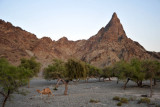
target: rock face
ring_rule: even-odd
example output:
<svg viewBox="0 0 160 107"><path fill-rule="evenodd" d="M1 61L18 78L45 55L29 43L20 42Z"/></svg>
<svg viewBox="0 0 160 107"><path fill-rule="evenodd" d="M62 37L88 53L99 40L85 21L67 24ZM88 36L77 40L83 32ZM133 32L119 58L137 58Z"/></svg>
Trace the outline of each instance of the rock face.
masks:
<svg viewBox="0 0 160 107"><path fill-rule="evenodd" d="M37 58L38 61L42 63L45 66L51 63L54 58L58 58L63 60L67 60L69 58L75 58L80 59L98 67L102 67L107 66L116 62L120 60L126 60L128 61L134 57L142 59L150 59L148 58L156 59L160 60L160 54L158 53L146 51L139 43L134 41L127 37L122 25L116 13L114 13L110 21L106 26L101 28L96 35L92 36L87 40L69 41L65 36L57 41L52 41L50 38L46 37L39 39L33 34L23 30L21 28L13 26L11 23L0 20L0 57L4 57L8 59L11 63L17 65L20 63L20 59L24 57L28 58L33 56Z"/></svg>
<svg viewBox="0 0 160 107"><path fill-rule="evenodd" d="M121 60L127 60L127 61L135 57L143 59L146 59L151 57L141 45L137 42L132 41L132 40L127 37L125 31L124 31L119 19L118 18L116 14L117 13L114 13L110 21L105 27L100 29L98 33L94 36L87 40L83 48L79 48L81 49L78 51L80 58L81 59L94 65L101 67L103 67L118 61Z"/></svg>

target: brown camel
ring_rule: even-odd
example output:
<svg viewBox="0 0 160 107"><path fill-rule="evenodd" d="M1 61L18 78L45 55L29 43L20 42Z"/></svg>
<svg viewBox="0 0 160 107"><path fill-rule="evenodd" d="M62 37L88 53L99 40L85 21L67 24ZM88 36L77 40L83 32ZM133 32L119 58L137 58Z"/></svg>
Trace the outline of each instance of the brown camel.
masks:
<svg viewBox="0 0 160 107"><path fill-rule="evenodd" d="M50 93L53 97L54 96L52 92L49 88L45 88L45 90L44 88L41 92L38 88L37 91L39 93L41 93L41 98L43 94L46 95L47 93L49 98Z"/></svg>

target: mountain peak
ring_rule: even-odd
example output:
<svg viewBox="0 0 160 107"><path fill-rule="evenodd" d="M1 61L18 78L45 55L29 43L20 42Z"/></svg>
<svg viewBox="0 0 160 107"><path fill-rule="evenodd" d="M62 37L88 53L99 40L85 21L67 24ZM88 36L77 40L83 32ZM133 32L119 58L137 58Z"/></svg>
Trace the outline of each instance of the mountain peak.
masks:
<svg viewBox="0 0 160 107"><path fill-rule="evenodd" d="M113 19L118 18L116 12L114 12L112 16L112 19L115 18Z"/></svg>
<svg viewBox="0 0 160 107"><path fill-rule="evenodd" d="M125 32L121 23L120 20L115 12L114 12L111 19L107 25L105 26L104 31L107 32L111 33L112 35L118 37L124 35L122 36L126 36Z"/></svg>
<svg viewBox="0 0 160 107"><path fill-rule="evenodd" d="M108 27L114 26L113 27L121 25L119 18L118 18L116 13L114 12L111 19L107 25L106 24L105 28L107 31Z"/></svg>

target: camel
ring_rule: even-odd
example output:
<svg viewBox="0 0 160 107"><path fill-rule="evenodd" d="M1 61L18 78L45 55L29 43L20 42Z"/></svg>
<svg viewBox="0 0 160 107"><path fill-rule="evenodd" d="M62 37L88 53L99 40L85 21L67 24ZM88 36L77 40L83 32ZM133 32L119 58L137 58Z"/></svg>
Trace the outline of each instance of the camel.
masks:
<svg viewBox="0 0 160 107"><path fill-rule="evenodd" d="M44 93L46 95L47 93L49 98L50 93L53 97L54 96L52 92L49 88L45 88L45 90L44 88L41 92L38 88L37 91L39 93L41 93L41 98Z"/></svg>

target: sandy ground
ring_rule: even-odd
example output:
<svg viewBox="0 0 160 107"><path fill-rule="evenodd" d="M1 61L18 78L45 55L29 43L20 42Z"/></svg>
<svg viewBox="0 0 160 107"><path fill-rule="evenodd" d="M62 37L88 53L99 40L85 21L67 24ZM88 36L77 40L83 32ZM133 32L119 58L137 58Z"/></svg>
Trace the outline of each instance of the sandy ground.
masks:
<svg viewBox="0 0 160 107"><path fill-rule="evenodd" d="M124 82L119 82L119 84L116 84L116 79L114 78L110 81L100 82L96 79L89 80L88 84L83 81L77 82L79 83L71 82L69 84L68 96L63 95L64 91L64 85L60 85L57 91L53 90L54 87L56 83L56 81L49 81L39 78L33 78L30 84L30 88L23 87L19 89L26 91L27 95L26 96L19 94L13 94L14 97L7 101L6 107L115 107L118 102L111 99L115 96L123 97L128 98L128 99L132 97L135 101L129 101L129 103L127 104L122 104L122 107L155 107L155 105L148 105L143 103L139 104L137 104L138 100L143 97L140 96L143 95L149 95L150 91L149 87L138 88L135 83L131 82L128 83L126 90L123 90L123 86ZM154 94L152 98L150 98L152 103L159 105L160 105L160 82L157 82L158 85L153 87L154 92L152 93ZM41 90L45 88L49 87L52 91L55 96L52 96L48 97L47 95L43 95L43 98L41 98L40 94L36 92L36 88ZM91 98L92 99L101 101L98 103L90 103ZM149 84L147 80L144 84Z"/></svg>

